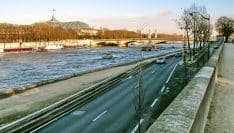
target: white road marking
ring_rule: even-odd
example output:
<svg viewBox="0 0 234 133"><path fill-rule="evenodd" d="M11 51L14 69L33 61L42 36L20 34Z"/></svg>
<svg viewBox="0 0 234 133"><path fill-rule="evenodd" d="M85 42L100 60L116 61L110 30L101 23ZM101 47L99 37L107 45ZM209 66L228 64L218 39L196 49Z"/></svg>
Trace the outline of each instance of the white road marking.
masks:
<svg viewBox="0 0 234 133"><path fill-rule="evenodd" d="M139 122L135 127L131 132L131 133L135 133L139 126ZM140 124L145 120L143 119L141 119L140 122Z"/></svg>
<svg viewBox="0 0 234 133"><path fill-rule="evenodd" d="M100 114L94 119L92 121L94 122L100 118L102 117L100 116L102 116L108 111L106 110Z"/></svg>
<svg viewBox="0 0 234 133"><path fill-rule="evenodd" d="M157 103L158 99L159 98L156 98L151 105L151 108L153 108L153 106Z"/></svg>
<svg viewBox="0 0 234 133"><path fill-rule="evenodd" d="M78 110L73 112L72 111L71 115L82 116L85 112L86 111L82 111Z"/></svg>
<svg viewBox="0 0 234 133"><path fill-rule="evenodd" d="M161 90L161 92L164 92L165 88L165 86L163 86Z"/></svg>
<svg viewBox="0 0 234 133"><path fill-rule="evenodd" d="M178 64L177 63L174 67L167 80L166 83L168 83L171 77L174 72L176 67L177 67Z"/></svg>

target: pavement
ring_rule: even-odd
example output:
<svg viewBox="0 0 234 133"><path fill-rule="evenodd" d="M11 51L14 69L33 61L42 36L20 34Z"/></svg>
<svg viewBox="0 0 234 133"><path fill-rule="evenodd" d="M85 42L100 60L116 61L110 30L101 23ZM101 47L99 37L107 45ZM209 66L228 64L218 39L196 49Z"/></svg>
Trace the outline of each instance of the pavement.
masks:
<svg viewBox="0 0 234 133"><path fill-rule="evenodd" d="M69 114L38 130L35 132L55 132L59 133L68 132L70 133L75 132L89 133L92 132L99 133L122 132L131 132L138 128L136 118L136 92L138 84L138 75L130 75L128 78L124 79L114 86L112 86L111 90L101 95L83 106L78 108L74 111ZM142 71L143 78L144 108L144 115L141 120L142 127L144 128L148 126L150 116L151 116L157 107L158 103L160 100L161 93L164 93L165 87L162 86L168 81L175 66L182 58L171 58L167 60L167 64L153 64Z"/></svg>
<svg viewBox="0 0 234 133"><path fill-rule="evenodd" d="M205 129L205 133L234 133L234 75L234 48L234 44L229 43L225 44L224 45L223 53L221 57L221 61L217 80L214 94L209 113L208 118L207 124Z"/></svg>

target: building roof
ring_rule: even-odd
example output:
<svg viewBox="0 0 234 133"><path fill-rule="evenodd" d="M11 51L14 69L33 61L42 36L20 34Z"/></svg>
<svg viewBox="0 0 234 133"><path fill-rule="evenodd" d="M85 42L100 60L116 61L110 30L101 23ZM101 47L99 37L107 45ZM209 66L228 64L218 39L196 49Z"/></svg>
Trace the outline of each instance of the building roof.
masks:
<svg viewBox="0 0 234 133"><path fill-rule="evenodd" d="M58 21L55 17L53 13L53 15L52 18L48 21L45 22L48 23L48 24L64 28L65 29L79 30L80 29L91 29L91 27L86 23L79 21L63 22Z"/></svg>
<svg viewBox="0 0 234 133"><path fill-rule="evenodd" d="M89 25L86 23L79 21L73 21L71 22L59 22L58 25L59 26L63 27L65 29L70 29L74 30L83 29L91 29Z"/></svg>

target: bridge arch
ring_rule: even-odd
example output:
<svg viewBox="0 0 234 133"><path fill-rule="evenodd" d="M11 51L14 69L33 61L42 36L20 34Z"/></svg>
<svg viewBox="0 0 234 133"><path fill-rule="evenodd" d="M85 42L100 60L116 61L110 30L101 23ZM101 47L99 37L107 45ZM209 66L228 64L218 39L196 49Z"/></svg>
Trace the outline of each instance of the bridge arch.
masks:
<svg viewBox="0 0 234 133"><path fill-rule="evenodd" d="M130 44L136 42L138 42L133 40L131 41L125 42L125 46L128 47L129 45Z"/></svg>

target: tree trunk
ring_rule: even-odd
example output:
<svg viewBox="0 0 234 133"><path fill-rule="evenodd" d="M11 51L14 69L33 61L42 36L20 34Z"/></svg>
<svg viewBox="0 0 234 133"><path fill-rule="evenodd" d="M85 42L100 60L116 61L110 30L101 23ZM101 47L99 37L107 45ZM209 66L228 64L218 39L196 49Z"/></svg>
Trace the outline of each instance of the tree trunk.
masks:
<svg viewBox="0 0 234 133"><path fill-rule="evenodd" d="M199 48L201 51L202 47L202 40L200 39Z"/></svg>
<svg viewBox="0 0 234 133"><path fill-rule="evenodd" d="M228 37L230 36L226 35L225 38L225 43L229 42L228 41Z"/></svg>

